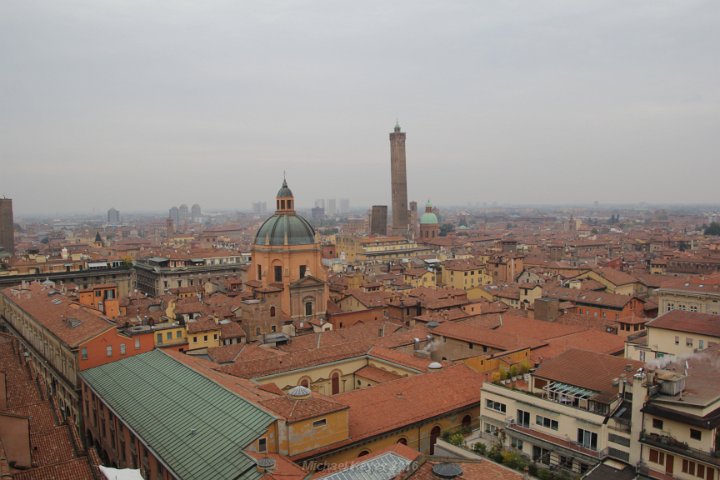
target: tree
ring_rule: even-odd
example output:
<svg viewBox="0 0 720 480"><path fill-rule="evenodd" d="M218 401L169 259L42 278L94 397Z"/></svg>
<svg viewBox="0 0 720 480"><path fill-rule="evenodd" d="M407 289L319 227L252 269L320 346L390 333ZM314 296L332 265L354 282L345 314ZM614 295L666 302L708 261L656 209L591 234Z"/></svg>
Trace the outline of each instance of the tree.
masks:
<svg viewBox="0 0 720 480"><path fill-rule="evenodd" d="M720 236L720 223L716 222L712 222L706 229L705 227L704 234L707 235Z"/></svg>
<svg viewBox="0 0 720 480"><path fill-rule="evenodd" d="M440 231L439 235L443 237L449 235L447 234L454 231L454 225L446 223L440 226Z"/></svg>

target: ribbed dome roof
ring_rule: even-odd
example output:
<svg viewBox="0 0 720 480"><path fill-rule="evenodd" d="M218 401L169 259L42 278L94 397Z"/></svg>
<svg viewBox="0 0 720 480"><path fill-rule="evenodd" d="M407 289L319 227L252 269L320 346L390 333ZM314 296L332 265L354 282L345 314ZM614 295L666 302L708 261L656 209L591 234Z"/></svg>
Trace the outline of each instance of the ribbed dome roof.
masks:
<svg viewBox="0 0 720 480"><path fill-rule="evenodd" d="M435 213L429 212L424 212L420 219L420 224L439 224L438 219Z"/></svg>
<svg viewBox="0 0 720 480"><path fill-rule="evenodd" d="M301 216L294 214L276 214L267 219L257 232L255 240L255 245L265 245L278 246L285 245L285 237L287 233L287 245L302 245L315 243L315 233L313 227Z"/></svg>
<svg viewBox="0 0 720 480"><path fill-rule="evenodd" d="M287 184L287 182L284 178L283 183L281 188L277 193L276 197L280 198L283 197L293 197L293 193L292 192L289 188Z"/></svg>

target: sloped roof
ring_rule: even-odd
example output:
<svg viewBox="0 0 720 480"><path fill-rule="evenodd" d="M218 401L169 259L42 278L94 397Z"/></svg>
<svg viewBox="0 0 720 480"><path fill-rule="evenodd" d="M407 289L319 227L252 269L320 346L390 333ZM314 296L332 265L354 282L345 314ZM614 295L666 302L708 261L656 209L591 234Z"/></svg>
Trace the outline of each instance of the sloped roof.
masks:
<svg viewBox="0 0 720 480"><path fill-rule="evenodd" d="M274 420L272 416L261 409L159 350L146 353L94 368L81 373L82 378L127 425L141 438L176 477L184 479L256 479L261 476L256 470L254 461L241 450L262 435Z"/></svg>

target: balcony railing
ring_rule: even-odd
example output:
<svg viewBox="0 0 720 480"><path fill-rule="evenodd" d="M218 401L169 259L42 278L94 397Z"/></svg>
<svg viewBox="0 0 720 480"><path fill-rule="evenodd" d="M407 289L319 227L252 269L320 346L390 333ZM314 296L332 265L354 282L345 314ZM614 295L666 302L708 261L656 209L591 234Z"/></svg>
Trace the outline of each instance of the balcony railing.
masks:
<svg viewBox="0 0 720 480"><path fill-rule="evenodd" d="M720 466L720 451L710 449L706 451L690 447L686 442L680 441L669 435L663 435L655 433L650 433L644 430L640 434L640 442L669 451L707 463L712 464L716 466Z"/></svg>

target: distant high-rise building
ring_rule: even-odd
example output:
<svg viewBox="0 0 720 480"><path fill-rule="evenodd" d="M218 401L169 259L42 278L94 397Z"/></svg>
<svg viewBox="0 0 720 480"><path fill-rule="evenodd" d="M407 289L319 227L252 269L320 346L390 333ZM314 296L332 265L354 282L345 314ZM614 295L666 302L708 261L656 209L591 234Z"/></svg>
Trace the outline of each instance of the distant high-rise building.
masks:
<svg viewBox="0 0 720 480"><path fill-rule="evenodd" d="M263 215L265 215L267 211L267 203L263 201L258 201L260 202L253 202L252 205L252 210L254 214Z"/></svg>
<svg viewBox="0 0 720 480"><path fill-rule="evenodd" d="M318 207L317 206L311 209L311 218L315 221L319 221L323 219L325 215L324 208Z"/></svg>
<svg viewBox="0 0 720 480"><path fill-rule="evenodd" d="M13 216L12 199L4 198L0 198L0 247L11 254L14 254L14 223Z"/></svg>
<svg viewBox="0 0 720 480"><path fill-rule="evenodd" d="M178 226L183 227L187 225L189 217L189 209L187 205L186 204L182 204L179 208L179 219Z"/></svg>
<svg viewBox="0 0 720 480"><path fill-rule="evenodd" d="M406 157L405 146L406 134L402 132L400 126L396 123L394 130L389 136L391 145L391 182L392 204L392 230L394 235L407 235L409 223L408 218L407 180L406 171Z"/></svg>
<svg viewBox="0 0 720 480"><path fill-rule="evenodd" d="M176 207L172 207L169 211L169 217L173 222L175 228L177 228L179 224L179 209Z"/></svg>
<svg viewBox="0 0 720 480"><path fill-rule="evenodd" d="M113 208L110 208L107 213L107 223L110 225L119 225L120 223L120 213L117 209Z"/></svg>
<svg viewBox="0 0 720 480"><path fill-rule="evenodd" d="M323 199L318 199L316 200L315 201L315 207L318 207L323 209L324 211L325 207L325 200Z"/></svg>
<svg viewBox="0 0 720 480"><path fill-rule="evenodd" d="M372 207L370 219L370 234L374 235L387 236L387 205L374 205Z"/></svg>
<svg viewBox="0 0 720 480"><path fill-rule="evenodd" d="M334 216L337 212L336 203L336 199L328 199L327 202L326 214L329 216Z"/></svg>
<svg viewBox="0 0 720 480"><path fill-rule="evenodd" d="M201 208L199 204L198 205L197 203L192 205L190 212L190 216L193 223L199 222L202 216Z"/></svg>
<svg viewBox="0 0 720 480"><path fill-rule="evenodd" d="M345 214L349 212L350 208L350 204L349 199L341 199L340 202L340 212L341 214Z"/></svg>

